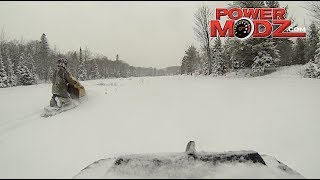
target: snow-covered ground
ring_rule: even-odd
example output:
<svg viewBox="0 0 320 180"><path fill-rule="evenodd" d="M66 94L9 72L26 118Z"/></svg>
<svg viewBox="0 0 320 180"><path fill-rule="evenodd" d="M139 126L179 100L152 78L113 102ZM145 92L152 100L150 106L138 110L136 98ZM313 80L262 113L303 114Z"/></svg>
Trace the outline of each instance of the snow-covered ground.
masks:
<svg viewBox="0 0 320 180"><path fill-rule="evenodd" d="M267 154L273 156L307 178L320 178L319 170L320 132L319 110L320 104L320 81L316 79L305 79L300 77L294 69L299 69L299 66L285 68L266 76L253 78L198 77L184 76L152 77L98 80L82 82L88 93L88 100L77 108L50 118L40 118L44 106L49 105L51 85L47 84L0 89L0 178L72 178L85 167L97 160L125 154L184 152L187 141L194 140L197 144L197 151L220 152L232 150L254 150L262 154Z"/></svg>

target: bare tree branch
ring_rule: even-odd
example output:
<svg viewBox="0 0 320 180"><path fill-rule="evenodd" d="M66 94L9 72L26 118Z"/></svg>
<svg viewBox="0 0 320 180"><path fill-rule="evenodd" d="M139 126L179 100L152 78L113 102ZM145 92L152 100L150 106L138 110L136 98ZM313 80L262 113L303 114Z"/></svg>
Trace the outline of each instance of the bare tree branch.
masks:
<svg viewBox="0 0 320 180"><path fill-rule="evenodd" d="M307 1L306 4L306 6L302 8L308 9L306 10L310 11L309 14L311 16L319 23L320 23L320 2L318 1Z"/></svg>
<svg viewBox="0 0 320 180"><path fill-rule="evenodd" d="M194 16L195 20L195 24L196 26L194 29L195 34L198 39L199 43L200 41L202 51L204 51L205 56L206 54L206 59L208 60L209 68L209 74L211 74L211 51L210 47L211 43L210 30L210 20L211 22L213 12L212 11L208 6L204 5L202 5L195 14Z"/></svg>

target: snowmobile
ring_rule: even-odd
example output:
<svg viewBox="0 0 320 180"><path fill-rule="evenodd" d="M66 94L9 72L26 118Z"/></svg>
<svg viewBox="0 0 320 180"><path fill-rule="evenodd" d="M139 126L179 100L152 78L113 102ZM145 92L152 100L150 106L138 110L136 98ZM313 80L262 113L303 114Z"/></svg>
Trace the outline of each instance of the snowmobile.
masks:
<svg viewBox="0 0 320 180"><path fill-rule="evenodd" d="M77 82L75 85L67 84L67 90L71 98L71 99L70 103L66 104L59 108L60 107L54 106L50 106L50 105L44 108L44 112L40 115L43 117L48 117L53 116L57 114L61 113L74 108L78 106L79 104L83 102L83 101L86 97L86 92L85 88L81 85L79 81L78 81L73 77L71 77L73 80Z"/></svg>
<svg viewBox="0 0 320 180"><path fill-rule="evenodd" d="M272 157L267 155L261 155L255 151L232 151L219 153L209 152L197 152L195 148L195 141L190 141L187 146L185 153L146 154L126 155L118 157L111 157L99 160L93 163L82 170L75 176L72 178L80 179L116 178L142 178L167 178L171 179L208 178L243 178L247 179L257 178L255 179L266 178L304 178L303 176L283 163Z"/></svg>

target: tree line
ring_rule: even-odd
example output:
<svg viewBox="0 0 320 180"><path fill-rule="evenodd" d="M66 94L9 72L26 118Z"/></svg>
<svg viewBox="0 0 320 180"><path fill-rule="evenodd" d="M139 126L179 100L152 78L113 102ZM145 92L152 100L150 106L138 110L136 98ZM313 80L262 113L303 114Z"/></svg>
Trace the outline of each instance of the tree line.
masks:
<svg viewBox="0 0 320 180"><path fill-rule="evenodd" d="M50 48L46 34L42 34L40 40L32 40L27 42L15 40L6 41L4 37L4 32L2 31L0 38L0 87L10 87L20 85L30 85L45 82L49 82L57 65L57 60L60 58L67 58L68 62L68 68L74 77L81 81L86 80L105 78L111 78L151 76L158 76L179 74L179 67L172 67L161 69L132 66L120 59L119 55L116 56L115 61L110 59L104 55L93 54L86 46L83 50L80 46L79 50L62 53L56 50L56 48L52 49Z"/></svg>
<svg viewBox="0 0 320 180"><path fill-rule="evenodd" d="M182 60L181 65L181 74L198 74L218 76L223 75L230 71L236 71L240 69L250 68L253 76L265 74L267 69L271 67L296 65L300 64L302 65L310 62L314 62L317 57L316 55L320 50L316 51L320 47L319 40L319 25L316 21L312 22L308 29L306 38L251 38L245 41L241 41L234 38L230 38L226 37L222 43L220 37L212 38L210 36L210 30L209 23L213 18L213 11L207 6L203 4L194 15L195 19L195 26L194 31L200 44L200 48L198 49L192 45L188 47ZM229 7L250 8L260 8L264 7L275 8L281 7L278 1L235 1L228 5ZM295 26L294 19L286 14L287 18L292 20L294 26ZM288 10L288 5L284 9ZM308 7L315 7L312 5Z"/></svg>

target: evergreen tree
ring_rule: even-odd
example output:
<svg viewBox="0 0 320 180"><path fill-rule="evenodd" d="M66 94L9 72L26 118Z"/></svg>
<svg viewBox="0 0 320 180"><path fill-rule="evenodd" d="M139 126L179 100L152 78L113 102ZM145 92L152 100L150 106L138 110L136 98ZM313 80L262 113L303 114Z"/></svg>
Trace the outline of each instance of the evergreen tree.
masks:
<svg viewBox="0 0 320 180"><path fill-rule="evenodd" d="M181 74L187 74L187 69L186 71L187 67L186 66L187 62L187 58L185 55L182 60L182 62L180 70Z"/></svg>
<svg viewBox="0 0 320 180"><path fill-rule="evenodd" d="M219 36L215 39L214 43L213 52L213 60L212 65L213 63L212 70L213 75L218 75L220 76L226 73L227 71L226 63L224 61L222 55L222 43L220 38Z"/></svg>
<svg viewBox="0 0 320 180"><path fill-rule="evenodd" d="M48 69L49 65L49 54L50 50L47 38L45 34L43 33L41 37L41 39L39 45L39 61L37 69L38 69L40 79L46 79L47 73L46 73Z"/></svg>
<svg viewBox="0 0 320 180"><path fill-rule="evenodd" d="M198 62L199 64L200 59L199 54L197 50L194 46L191 45L186 51L182 61L182 68L181 66L182 71L186 73L187 74L191 74L191 75L195 72Z"/></svg>
<svg viewBox="0 0 320 180"><path fill-rule="evenodd" d="M231 69L234 69L235 70L244 68L244 62L240 60L242 59L237 57L237 53L232 53L230 60L231 62Z"/></svg>
<svg viewBox="0 0 320 180"><path fill-rule="evenodd" d="M99 71L98 65L96 60L92 60L94 61L93 64L94 62L94 67L92 73L91 71L91 75L92 79L100 79L101 77Z"/></svg>
<svg viewBox="0 0 320 180"><path fill-rule="evenodd" d="M276 49L280 50L279 51L279 55L280 63L281 66L285 66L292 65L294 60L294 52L293 43L291 39L285 38L276 38L272 40L275 42Z"/></svg>
<svg viewBox="0 0 320 180"><path fill-rule="evenodd" d="M26 61L26 65L30 71L30 72L35 80L37 79L35 64L34 58L33 57L31 53L29 52L27 52ZM36 84L36 81L35 82Z"/></svg>
<svg viewBox="0 0 320 180"><path fill-rule="evenodd" d="M266 68L271 66L272 64L276 63L275 59L271 57L272 56L268 53L264 51L262 51L258 53L258 54L254 59L254 63L252 65L252 70L254 73L258 73L260 75L264 72Z"/></svg>
<svg viewBox="0 0 320 180"><path fill-rule="evenodd" d="M256 56L259 56L259 53L264 51L264 52L268 54L273 58L275 62L279 63L279 57L280 59L279 51L276 47L275 43L270 39L264 38L252 38L242 42L234 43L235 46L232 46L233 51L235 52L231 54L235 57L231 58L237 62L233 64L243 64L245 68L246 67L252 67L254 60ZM264 1L236 1L231 5L232 7L249 8L257 8L266 7Z"/></svg>
<svg viewBox="0 0 320 180"><path fill-rule="evenodd" d="M279 51L276 47L274 43L271 39L252 39L254 38L243 41L233 40L233 42L230 47L231 50L227 51L230 53L231 57L230 56L231 62L231 68L236 69L244 67L251 67L254 62L254 58L259 54L257 53L264 51L270 55L274 60L274 62L279 63Z"/></svg>
<svg viewBox="0 0 320 180"><path fill-rule="evenodd" d="M279 55L280 63L281 66L285 66L292 65L293 63L293 42L291 39L287 38L275 38L271 40L274 42L274 43L276 47L279 51ZM266 1L266 6L270 8L280 8L280 3L277 1ZM277 29L280 25L273 25L273 29ZM286 9L284 10L288 11L288 6L287 6L283 8ZM284 15L287 17L288 15L289 14ZM293 20L291 17L290 19L293 21Z"/></svg>
<svg viewBox="0 0 320 180"><path fill-rule="evenodd" d="M320 41L317 45L318 49L315 52L315 57L308 62L305 66L304 77L313 78L320 78Z"/></svg>
<svg viewBox="0 0 320 180"><path fill-rule="evenodd" d="M208 75L212 74L212 66L211 62L212 62L211 58L205 56L204 58L203 56L203 62L202 60L203 64L203 69L202 71L204 75Z"/></svg>
<svg viewBox="0 0 320 180"><path fill-rule="evenodd" d="M11 86L16 86L17 84L17 78L14 71L14 64L13 64L9 55L7 55L7 68L8 82L8 86L13 87Z"/></svg>
<svg viewBox="0 0 320 180"><path fill-rule="evenodd" d="M296 43L294 47L294 53L293 64L306 64L307 62L306 57L307 57L306 53L307 49L306 40L303 38L297 38Z"/></svg>
<svg viewBox="0 0 320 180"><path fill-rule="evenodd" d="M82 51L80 46L79 64L80 62L78 69L78 78L80 81L87 80L87 72L85 66L85 62L83 58L82 57Z"/></svg>
<svg viewBox="0 0 320 180"><path fill-rule="evenodd" d="M276 8L280 7L280 5L278 1L265 1L267 7L272 8Z"/></svg>
<svg viewBox="0 0 320 180"><path fill-rule="evenodd" d="M225 42L222 48L222 58L230 61L226 61L226 66L231 69L238 69L243 67L241 66L240 65L240 60L237 56L237 54L241 54L236 51L239 51L239 44L240 42L238 40L232 39L228 37L225 40Z"/></svg>
<svg viewBox="0 0 320 180"><path fill-rule="evenodd" d="M233 3L229 6L233 7L246 8L259 8L264 7L266 6L264 2L265 1L233 1Z"/></svg>
<svg viewBox="0 0 320 180"><path fill-rule="evenodd" d="M305 68L303 76L306 78L320 78L320 68L319 64L315 63L312 59L312 61L310 61L304 66Z"/></svg>
<svg viewBox="0 0 320 180"><path fill-rule="evenodd" d="M71 52L69 57L68 58L68 69L70 70L71 74L72 74L76 77L80 76L78 74L78 68L80 63L78 58L77 51L73 51L75 52Z"/></svg>
<svg viewBox="0 0 320 180"><path fill-rule="evenodd" d="M18 66L17 67L17 72L18 84L21 85L30 85L35 84L35 79L33 75L29 69L26 65L26 62L24 54L21 54Z"/></svg>
<svg viewBox="0 0 320 180"><path fill-rule="evenodd" d="M217 36L215 39L213 47L214 52L215 51L222 51L222 42L220 36Z"/></svg>
<svg viewBox="0 0 320 180"><path fill-rule="evenodd" d="M225 74L227 72L227 68L225 64L223 58L222 60L222 55L221 51L215 51L214 54L214 58L213 58L214 60L212 74L216 76L216 75L220 76Z"/></svg>
<svg viewBox="0 0 320 180"><path fill-rule="evenodd" d="M7 74L5 70L5 65L4 67L3 59L0 51L0 88L4 88L8 86L8 79Z"/></svg>
<svg viewBox="0 0 320 180"><path fill-rule="evenodd" d="M309 61L314 59L315 53L317 49L317 45L319 42L319 36L318 32L319 30L314 22L312 22L309 28L309 32L307 34L307 47L306 60Z"/></svg>
<svg viewBox="0 0 320 180"><path fill-rule="evenodd" d="M315 53L314 62L318 64L320 64L320 41L317 45L318 48L317 49Z"/></svg>

